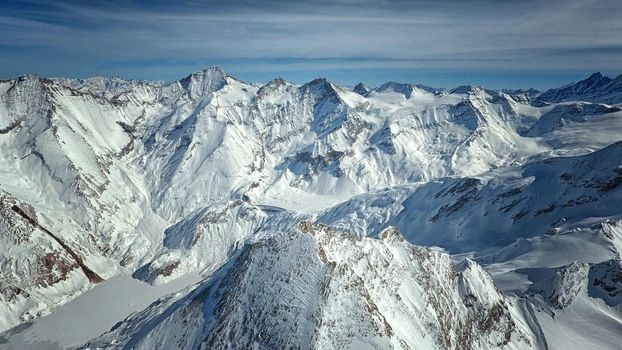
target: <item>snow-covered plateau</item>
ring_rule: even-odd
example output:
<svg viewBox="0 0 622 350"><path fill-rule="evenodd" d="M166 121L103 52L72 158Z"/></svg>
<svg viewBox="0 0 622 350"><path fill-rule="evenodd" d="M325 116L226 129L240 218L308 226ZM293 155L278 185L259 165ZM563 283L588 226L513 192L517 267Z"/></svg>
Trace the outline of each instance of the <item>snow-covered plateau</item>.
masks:
<svg viewBox="0 0 622 350"><path fill-rule="evenodd" d="M0 82L0 349L622 349L622 76L613 79L596 73L582 81L551 90L493 90L467 85L449 90L392 82L373 88L360 84L351 90L320 78L300 86L278 78L262 85L245 83L211 67L170 83L104 78L76 79L24 76Z"/></svg>

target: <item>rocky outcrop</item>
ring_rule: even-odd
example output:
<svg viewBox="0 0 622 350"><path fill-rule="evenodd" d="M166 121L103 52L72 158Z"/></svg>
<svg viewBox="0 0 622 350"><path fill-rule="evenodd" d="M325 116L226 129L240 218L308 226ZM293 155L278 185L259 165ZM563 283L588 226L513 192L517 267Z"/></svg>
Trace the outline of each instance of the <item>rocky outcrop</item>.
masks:
<svg viewBox="0 0 622 350"><path fill-rule="evenodd" d="M220 348L230 346L237 348L343 348L363 346L382 348L474 349L502 348L511 343L522 348L530 348L530 330L519 327L506 299L495 287L489 275L475 263L469 260L457 268L446 254L409 244L402 237L398 230L391 228L381 232L381 240L367 238L359 239L332 230L326 226L303 221L292 231L271 235L248 244L224 266L194 291L182 299L161 302L126 320L109 333L89 343L86 348L100 347L111 349L131 346L136 349L150 348L156 344L186 349Z"/></svg>

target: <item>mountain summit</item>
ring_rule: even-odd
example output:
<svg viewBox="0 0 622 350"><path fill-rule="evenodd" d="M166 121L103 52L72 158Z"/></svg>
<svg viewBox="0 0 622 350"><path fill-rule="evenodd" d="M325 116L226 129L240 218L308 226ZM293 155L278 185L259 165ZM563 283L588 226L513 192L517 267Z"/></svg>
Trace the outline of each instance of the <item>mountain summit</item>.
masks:
<svg viewBox="0 0 622 350"><path fill-rule="evenodd" d="M577 100L614 104L622 102L622 75L612 79L597 72L585 79L559 88L548 90L538 96L539 100L545 102L557 102Z"/></svg>

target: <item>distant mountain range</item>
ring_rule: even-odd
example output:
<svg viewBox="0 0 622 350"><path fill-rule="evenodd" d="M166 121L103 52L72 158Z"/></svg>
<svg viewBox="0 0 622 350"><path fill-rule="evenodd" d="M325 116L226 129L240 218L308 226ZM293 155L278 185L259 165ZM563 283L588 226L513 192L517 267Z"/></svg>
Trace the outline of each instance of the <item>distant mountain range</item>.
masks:
<svg viewBox="0 0 622 350"><path fill-rule="evenodd" d="M603 75L599 72L590 75L587 79L574 83L555 89L547 90L538 96L538 100L546 102L561 102L574 101L578 100L596 103L619 104L622 100L622 75L612 79Z"/></svg>

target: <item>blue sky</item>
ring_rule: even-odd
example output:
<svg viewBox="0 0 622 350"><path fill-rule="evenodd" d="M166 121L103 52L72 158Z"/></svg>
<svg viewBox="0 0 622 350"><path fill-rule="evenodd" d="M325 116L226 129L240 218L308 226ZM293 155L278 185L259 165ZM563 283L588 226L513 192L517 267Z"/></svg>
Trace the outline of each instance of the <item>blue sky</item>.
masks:
<svg viewBox="0 0 622 350"><path fill-rule="evenodd" d="M0 79L31 73L50 76L68 76L72 77L105 76L171 81L206 67L217 65L231 75L246 81L267 81L279 75L299 84L321 76L343 85L353 85L361 81L373 86L391 80L448 88L464 84L477 84L492 88L550 88L581 79L595 71L612 76L622 73L622 8L618 1L574 0L537 1L483 0L418 1L358 0L332 1L135 1L84 1L0 0Z"/></svg>

